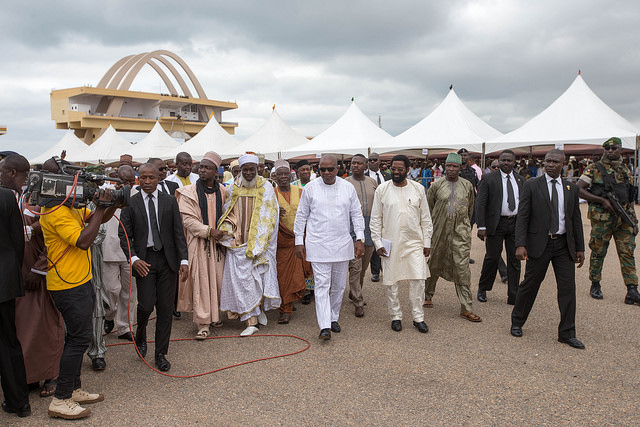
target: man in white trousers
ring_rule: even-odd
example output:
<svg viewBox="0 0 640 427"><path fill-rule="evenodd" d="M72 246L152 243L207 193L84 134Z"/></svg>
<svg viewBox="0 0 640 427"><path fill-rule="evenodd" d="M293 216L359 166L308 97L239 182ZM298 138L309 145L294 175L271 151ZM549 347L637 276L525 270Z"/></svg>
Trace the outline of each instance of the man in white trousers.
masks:
<svg viewBox="0 0 640 427"><path fill-rule="evenodd" d="M342 331L338 322L339 313L346 284L349 261L364 256L364 220L359 201L354 186L337 176L337 160L335 156L325 154L320 161L319 168L321 179L317 179L307 184L302 194L294 224L296 255L312 263L315 280L315 296L317 320L321 331L318 338L329 341L332 332L337 333ZM352 240L350 233L351 222L356 236L356 242Z"/></svg>
<svg viewBox="0 0 640 427"><path fill-rule="evenodd" d="M424 188L421 184L407 179L410 163L408 157L400 154L392 158L391 167L392 180L382 183L375 192L370 224L372 239L377 251L381 258L384 273L383 282L387 289L388 311L392 319L391 326L392 330L398 332L402 330L402 312L398 296L399 284L408 282L412 310L413 324L420 333L428 333L428 325L424 322L423 297L426 279L430 276L426 258L430 255L432 228L432 222Z"/></svg>

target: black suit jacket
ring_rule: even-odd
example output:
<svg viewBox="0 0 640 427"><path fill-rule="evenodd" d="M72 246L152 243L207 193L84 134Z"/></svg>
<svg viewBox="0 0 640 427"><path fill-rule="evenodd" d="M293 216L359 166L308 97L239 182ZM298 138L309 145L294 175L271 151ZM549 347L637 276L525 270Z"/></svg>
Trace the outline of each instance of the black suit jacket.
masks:
<svg viewBox="0 0 640 427"><path fill-rule="evenodd" d="M187 247L184 235L182 221L177 202L175 198L158 190L158 215L159 229L164 252L168 264L173 272L178 272L180 261L188 259ZM139 192L130 198L130 204L121 211L121 220L127 233L132 257L136 256L146 261L148 233L148 219L142 196L143 192ZM123 229L119 228L119 236L122 249L127 257L129 252L126 238Z"/></svg>
<svg viewBox="0 0 640 427"><path fill-rule="evenodd" d="M160 181L166 185L169 190L170 195L174 196L175 194L175 192L179 187L178 183L165 180L162 180L164 181Z"/></svg>
<svg viewBox="0 0 640 427"><path fill-rule="evenodd" d="M541 256L546 247L548 241L549 227L551 220L551 203L545 174L539 177L530 179L524 183L520 196L519 208L516 223L516 247L525 246L529 257L536 258ZM579 204L578 186L562 179L562 188L564 196L565 222L567 244L571 258L575 261L577 252L584 252L585 248L584 244L583 229Z"/></svg>
<svg viewBox="0 0 640 427"><path fill-rule="evenodd" d="M501 171L498 170L484 175L479 185L475 203L475 216L477 227L485 227L488 235L494 235L501 216L503 193ZM518 186L519 194L522 192L522 186L526 180L523 177L513 172L513 176Z"/></svg>
<svg viewBox="0 0 640 427"><path fill-rule="evenodd" d="M23 281L21 271L24 254L24 230L19 208L14 194L11 190L4 188L0 188L0 237L0 270L2 273L0 277L0 303L8 301L24 295Z"/></svg>

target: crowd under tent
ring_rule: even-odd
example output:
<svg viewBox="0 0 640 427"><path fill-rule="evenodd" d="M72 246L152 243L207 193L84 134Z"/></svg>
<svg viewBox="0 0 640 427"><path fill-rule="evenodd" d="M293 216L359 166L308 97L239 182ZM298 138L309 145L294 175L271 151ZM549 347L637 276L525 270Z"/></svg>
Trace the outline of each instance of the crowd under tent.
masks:
<svg viewBox="0 0 640 427"><path fill-rule="evenodd" d="M128 154L132 155L134 161L139 162L146 162L149 158L154 157L164 160L174 159L174 151L180 148L181 144L167 134L157 120L155 124L149 133L140 141L137 144L133 145Z"/></svg>
<svg viewBox="0 0 640 427"><path fill-rule="evenodd" d="M238 157L236 153L236 148L239 144L238 141L222 128L215 118L211 118L205 127L197 134L189 140L172 151L170 158L174 158L180 152L186 152L190 154L193 160L200 161L206 152L213 151L217 153L224 159Z"/></svg>
<svg viewBox="0 0 640 427"><path fill-rule="evenodd" d="M66 159L79 155L88 148L87 144L76 136L73 130L68 130L62 138L54 145L41 154L29 160L31 165L42 164L53 156L61 157L62 152L66 151Z"/></svg>
<svg viewBox="0 0 640 427"><path fill-rule="evenodd" d="M130 153L133 149L133 145L123 137L116 132L116 130L110 124L105 131L95 142L80 153L75 155L68 155L66 160L73 162L87 163L92 164L105 163L105 164L119 161L121 155Z"/></svg>
<svg viewBox="0 0 640 427"><path fill-rule="evenodd" d="M305 156L314 155L318 158L324 154L344 155L349 156L360 153L368 156L368 148L374 145L380 145L391 144L393 137L375 124L363 114L353 100L346 112L332 125L311 140L299 146L281 152L283 158L301 158Z"/></svg>
<svg viewBox="0 0 640 427"><path fill-rule="evenodd" d="M282 157L282 152L307 143L309 140L298 133L287 124L284 121L277 112L274 107L271 116L267 120L256 132L239 145L236 149L238 156L243 154L248 151L254 152L258 152L265 155L266 160L274 161Z"/></svg>

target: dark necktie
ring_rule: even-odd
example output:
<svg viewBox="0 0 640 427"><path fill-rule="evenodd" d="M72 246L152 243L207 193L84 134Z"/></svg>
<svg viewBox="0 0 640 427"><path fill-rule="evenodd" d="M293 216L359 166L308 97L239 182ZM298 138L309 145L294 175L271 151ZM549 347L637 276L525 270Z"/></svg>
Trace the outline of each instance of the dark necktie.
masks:
<svg viewBox="0 0 640 427"><path fill-rule="evenodd" d="M381 172L376 172L377 183L380 184L381 184L380 173Z"/></svg>
<svg viewBox="0 0 640 427"><path fill-rule="evenodd" d="M153 194L149 194L148 205L149 215L151 228L152 232L153 246L155 250L162 250L162 244L158 227L158 223L155 209L155 205L153 199Z"/></svg>
<svg viewBox="0 0 640 427"><path fill-rule="evenodd" d="M551 219L550 230L549 230L551 234L557 234L559 227L559 218L558 199L558 195L556 187L557 182L556 178L551 180L552 187L552 191L551 202L552 208Z"/></svg>
<svg viewBox="0 0 640 427"><path fill-rule="evenodd" d="M161 181L160 183L160 187L161 191L166 192L164 193L169 194L169 192L164 181Z"/></svg>
<svg viewBox="0 0 640 427"><path fill-rule="evenodd" d="M513 188L511 181L510 174L508 174L507 177L507 199L509 211L512 212L515 210L515 196Z"/></svg>

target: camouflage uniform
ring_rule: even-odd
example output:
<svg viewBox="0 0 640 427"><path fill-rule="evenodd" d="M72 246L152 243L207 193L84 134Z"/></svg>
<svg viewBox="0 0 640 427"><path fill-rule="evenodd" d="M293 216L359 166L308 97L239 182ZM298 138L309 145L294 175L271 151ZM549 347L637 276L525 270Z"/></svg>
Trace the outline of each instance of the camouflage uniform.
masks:
<svg viewBox="0 0 640 427"><path fill-rule="evenodd" d="M610 212L598 203L589 203L588 214L592 226L589 244L591 251L589 273L591 282L600 282L602 267L609 245L610 240L613 235L620 263L621 271L625 285L639 285L636 271L634 253L636 245L633 227L629 225L620 217ZM601 161L607 173L613 174L616 183L623 184L626 176L628 181L632 183L632 176L627 166L621 164L615 168L608 161ZM595 184L604 186L603 176L593 162L584 171L580 179L584 181L591 186ZM635 221L636 217L632 200L631 202L622 204L628 215Z"/></svg>

